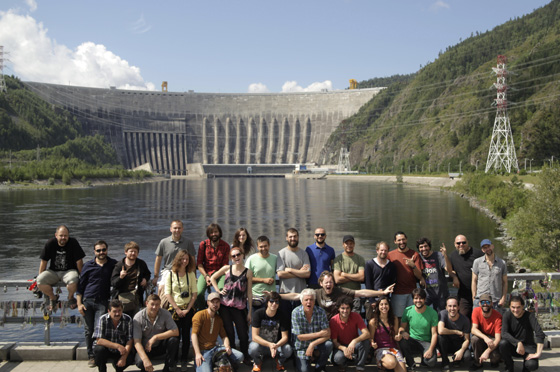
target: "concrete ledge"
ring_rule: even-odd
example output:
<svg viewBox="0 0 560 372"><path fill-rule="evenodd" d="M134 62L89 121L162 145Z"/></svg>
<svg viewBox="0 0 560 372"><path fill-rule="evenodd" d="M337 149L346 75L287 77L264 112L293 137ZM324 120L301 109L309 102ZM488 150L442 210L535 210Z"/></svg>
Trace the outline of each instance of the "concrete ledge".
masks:
<svg viewBox="0 0 560 372"><path fill-rule="evenodd" d="M80 343L78 347L76 349L76 356L75 360L80 360L82 361L89 360L89 359L86 346L85 347L84 343Z"/></svg>
<svg viewBox="0 0 560 372"><path fill-rule="evenodd" d="M75 360L75 353L79 343L75 342L62 342L58 343L53 343L49 346L39 343L19 343L10 350L10 361L15 362L37 360L59 360L57 361L71 360Z"/></svg>
<svg viewBox="0 0 560 372"><path fill-rule="evenodd" d="M15 345L15 343L0 343L0 361L3 361L11 359L10 358L10 351Z"/></svg>
<svg viewBox="0 0 560 372"><path fill-rule="evenodd" d="M547 338L550 343L550 347L553 348L560 348L560 335L556 335L552 336L549 335Z"/></svg>

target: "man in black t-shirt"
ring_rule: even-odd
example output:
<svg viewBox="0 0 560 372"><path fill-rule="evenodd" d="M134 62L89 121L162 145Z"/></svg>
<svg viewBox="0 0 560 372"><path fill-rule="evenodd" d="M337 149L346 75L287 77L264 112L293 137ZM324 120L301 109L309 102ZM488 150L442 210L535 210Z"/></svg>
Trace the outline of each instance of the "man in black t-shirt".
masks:
<svg viewBox="0 0 560 372"><path fill-rule="evenodd" d="M287 318L278 312L280 296L277 292L270 292L266 298L266 308L262 308L255 311L252 321L252 341L249 346L249 353L254 362L253 371L260 371L262 364L263 357L269 355L273 358L277 358L277 370L280 371L284 370L284 361L291 356L293 352L292 348L288 341L289 322Z"/></svg>
<svg viewBox="0 0 560 372"><path fill-rule="evenodd" d="M454 363L461 363L464 359L468 364L471 360L471 355L469 350L471 325L470 320L459 312L458 299L455 297L449 297L446 302L446 309L439 312L438 331L438 348L440 351L442 359L442 370L449 371L449 361L448 356L451 352Z"/></svg>
<svg viewBox="0 0 560 372"><path fill-rule="evenodd" d="M453 269L450 273L450 275L453 279L453 286L458 288L459 308L460 313L471 319L473 305L472 284L472 271L473 263L475 259L484 255L482 251L469 246L467 238L463 235L457 235L454 242L456 250L449 256Z"/></svg>
<svg viewBox="0 0 560 372"><path fill-rule="evenodd" d="M57 228L55 233L55 237L48 240L40 254L41 261L37 281L38 288L48 297L48 304L49 310L55 309L58 301L58 295L55 295L52 287L62 280L66 284L68 292L68 306L73 309L77 307L77 302L74 297L77 287L85 253L76 239L69 237L69 231L66 226L62 225ZM46 268L50 260L50 265L48 269Z"/></svg>

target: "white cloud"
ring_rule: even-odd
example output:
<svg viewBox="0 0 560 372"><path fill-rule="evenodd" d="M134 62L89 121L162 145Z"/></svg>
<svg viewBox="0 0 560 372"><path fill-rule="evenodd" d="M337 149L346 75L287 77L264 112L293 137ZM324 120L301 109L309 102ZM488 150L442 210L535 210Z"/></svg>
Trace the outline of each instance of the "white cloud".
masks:
<svg viewBox="0 0 560 372"><path fill-rule="evenodd" d="M432 10L436 11L440 9L450 9L450 5L444 1L442 0L438 0L432 4L431 7Z"/></svg>
<svg viewBox="0 0 560 372"><path fill-rule="evenodd" d="M298 85L296 81L286 81L282 87L282 92L315 92L325 90L323 89L329 90L333 90L332 82L330 80L326 80L323 82L315 82L304 88Z"/></svg>
<svg viewBox="0 0 560 372"><path fill-rule="evenodd" d="M270 92L266 85L263 84L259 82L260 83L254 83L249 85L248 92L249 93L268 93Z"/></svg>
<svg viewBox="0 0 560 372"><path fill-rule="evenodd" d="M141 14L138 20L135 21L131 26L131 32L135 34L142 34L147 32L152 28L151 25L147 24L147 23L144 18L144 14Z"/></svg>
<svg viewBox="0 0 560 372"><path fill-rule="evenodd" d="M112 86L125 89L140 89L155 90L154 84L144 81L138 67L132 66L125 60L110 51L103 45L90 42L84 42L73 50L64 45L59 44L48 36L48 30L31 16L19 14L12 10L4 12L0 10L0 37L5 51L10 53L11 69L23 80L105 88Z"/></svg>
<svg viewBox="0 0 560 372"><path fill-rule="evenodd" d="M29 7L30 11L33 12L37 9L37 4L35 0L25 0L25 2Z"/></svg>

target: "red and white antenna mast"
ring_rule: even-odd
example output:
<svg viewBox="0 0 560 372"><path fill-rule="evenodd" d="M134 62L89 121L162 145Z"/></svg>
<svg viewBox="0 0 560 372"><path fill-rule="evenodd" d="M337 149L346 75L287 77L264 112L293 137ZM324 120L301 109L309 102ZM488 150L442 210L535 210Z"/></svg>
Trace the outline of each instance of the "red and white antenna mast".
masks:
<svg viewBox="0 0 560 372"><path fill-rule="evenodd" d="M513 168L519 172L518 164L511 129L509 117L507 111L507 86L506 79L508 72L506 68L506 64L507 60L506 56L498 55L497 60L497 68L492 68L497 77L497 82L493 85L497 90L497 97L495 101L497 109L485 172L487 172L493 168L498 171L504 168L509 174Z"/></svg>

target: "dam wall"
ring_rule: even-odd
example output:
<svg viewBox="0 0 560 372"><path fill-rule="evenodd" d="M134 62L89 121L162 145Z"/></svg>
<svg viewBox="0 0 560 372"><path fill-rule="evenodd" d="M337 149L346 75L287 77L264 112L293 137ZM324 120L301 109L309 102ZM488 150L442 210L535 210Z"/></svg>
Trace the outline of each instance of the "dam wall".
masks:
<svg viewBox="0 0 560 372"><path fill-rule="evenodd" d="M148 162L156 173L186 174L187 164L195 163L208 164L289 164L318 162L320 153L331 134L343 120L354 114L383 88L318 92L241 94L141 91L93 88L32 82L25 82L30 89L51 104L67 109L79 119L88 133L105 135L117 151L119 158L125 167L132 168Z"/></svg>

